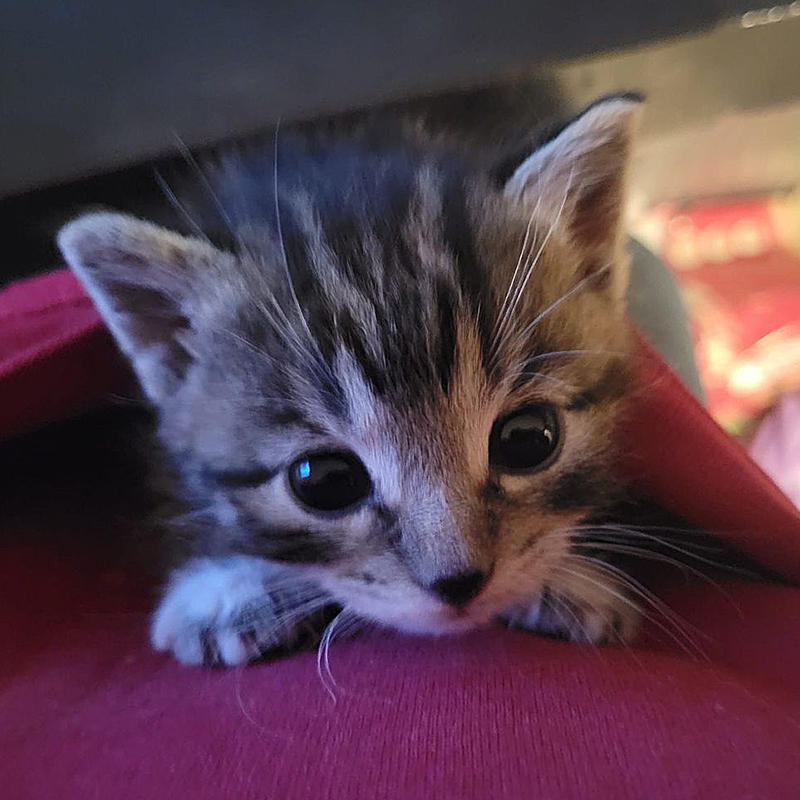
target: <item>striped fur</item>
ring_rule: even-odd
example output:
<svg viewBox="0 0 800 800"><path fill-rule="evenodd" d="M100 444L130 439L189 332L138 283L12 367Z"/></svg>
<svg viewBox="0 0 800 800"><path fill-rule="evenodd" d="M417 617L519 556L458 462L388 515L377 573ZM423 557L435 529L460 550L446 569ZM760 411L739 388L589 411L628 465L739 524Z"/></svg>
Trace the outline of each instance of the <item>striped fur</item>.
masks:
<svg viewBox="0 0 800 800"><path fill-rule="evenodd" d="M595 105L498 179L458 148L398 136L306 143L285 138L264 151L229 153L202 169L198 193L178 202L196 236L183 237L121 214L94 214L71 223L59 237L64 254L92 295L159 412L161 439L180 476L182 498L194 511L189 529L191 593L181 589L181 570L175 573L154 627L154 642L188 661L201 650L187 642L175 603L200 605L197 559L224 559L224 569L243 569L236 556L268 564L263 583L300 581L360 616L410 630L445 632L475 627L504 614L536 616L542 591L558 597L560 581L570 607L582 607L601 637L620 625L613 597L563 579L570 556L570 528L616 497L612 429L626 391L628 345L622 300L626 267L621 251L621 208L632 126L638 103L624 96ZM287 466L300 454L318 449L348 449L365 464L375 487L369 500L335 519L311 514L295 503L285 480ZM531 402L551 402L558 410L563 441L552 467L529 474L497 474L488 463L488 437L495 420ZM438 579L475 570L492 575L484 590L465 609L446 606L430 589ZM226 615L198 622L196 609L182 613L203 636L236 629L241 603L253 604L252 592ZM213 587L230 586L233 579L216 564ZM233 646L231 661L253 655Z"/></svg>

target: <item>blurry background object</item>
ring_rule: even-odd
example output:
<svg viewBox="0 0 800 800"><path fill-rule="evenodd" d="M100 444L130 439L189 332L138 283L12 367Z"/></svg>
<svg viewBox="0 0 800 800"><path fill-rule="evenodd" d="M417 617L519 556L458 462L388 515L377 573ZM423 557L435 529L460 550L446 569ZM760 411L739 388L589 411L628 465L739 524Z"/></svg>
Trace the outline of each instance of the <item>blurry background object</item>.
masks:
<svg viewBox="0 0 800 800"><path fill-rule="evenodd" d="M12 193L134 163L175 151L173 129L193 148L253 133L280 119L287 122L459 87L483 84L550 63L705 28L747 10L742 0L675 0L670 3L643 3L636 0L577 0L562 6L540 0L496 0L491 5L475 0L409 0L396 4L359 0L340 3L320 2L221 0L119 0L110 4L89 0L30 0L4 4L0 40L0 104L5 122L0 127L0 194ZM594 93L581 69L563 74L567 95ZM588 79L608 83L622 77L613 66Z"/></svg>
<svg viewBox="0 0 800 800"><path fill-rule="evenodd" d="M193 150L267 129L280 119L283 126L328 114L428 96L430 109L445 99L443 112L474 120L493 109L494 123L487 131L569 114L602 93L638 88L650 97L637 178L637 208L662 200L741 189L746 182L729 173L733 158L737 174L761 175L772 190L778 173L787 187L800 176L797 154L789 155L800 131L798 19L787 13L780 23L742 27L742 14L751 11L744 0L681 0L671 3L642 3L637 0L578 0L564 7L538 0L499 0L490 7L473 0L415 0L397 5L370 2L298 4L280 0L261 4L246 0L158 3L148 0L103 4L90 0L35 0L5 6L0 31L0 221L7 258L0 268L0 281L53 264L52 231L86 199L123 208L155 202L161 198L151 170L137 165L177 154L176 134ZM695 144L722 126L729 149Z"/></svg>
<svg viewBox="0 0 800 800"><path fill-rule="evenodd" d="M696 346L696 354L710 412L732 433L745 433L750 423L785 392L800 388L800 255L795 247L800 229L800 198L796 193L725 197L655 205L638 220L639 236L673 268L689 309Z"/></svg>
<svg viewBox="0 0 800 800"><path fill-rule="evenodd" d="M783 396L763 419L749 447L750 454L793 502L800 508L800 391Z"/></svg>

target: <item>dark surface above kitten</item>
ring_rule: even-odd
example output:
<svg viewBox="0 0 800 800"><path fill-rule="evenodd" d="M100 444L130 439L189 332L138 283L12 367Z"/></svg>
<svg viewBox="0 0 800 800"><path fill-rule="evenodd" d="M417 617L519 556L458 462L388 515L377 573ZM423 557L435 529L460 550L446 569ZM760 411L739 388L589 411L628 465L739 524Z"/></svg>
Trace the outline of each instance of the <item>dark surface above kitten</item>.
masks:
<svg viewBox="0 0 800 800"><path fill-rule="evenodd" d="M0 196L127 164L173 150L173 131L177 129L192 147L258 130L277 119L291 120L484 81L511 71L704 28L750 8L743 0L685 0L672 4L611 0L599 6L588 0L563 5L527 0L505 0L490 6L469 0L413 1L395 5L362 1L343 4L254 3L207 0L190 4L124 0L112 5L79 0L66 6L53 0L8 5L0 38L0 93L5 120L0 132L0 152L14 155L0 160Z"/></svg>

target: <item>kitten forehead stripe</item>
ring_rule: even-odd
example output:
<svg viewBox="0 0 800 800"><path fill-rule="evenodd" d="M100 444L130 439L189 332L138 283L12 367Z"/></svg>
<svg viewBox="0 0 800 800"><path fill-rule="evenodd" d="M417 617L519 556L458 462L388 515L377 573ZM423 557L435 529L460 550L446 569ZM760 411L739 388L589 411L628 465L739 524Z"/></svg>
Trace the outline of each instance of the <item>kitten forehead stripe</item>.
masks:
<svg viewBox="0 0 800 800"><path fill-rule="evenodd" d="M379 397L390 393L412 404L437 389L448 392L456 359L456 333L459 317L470 308L472 325L477 327L484 367L488 364L494 301L483 266L477 261L463 180L459 175L443 181L428 167L389 182L389 188L400 195L381 204L394 219L376 218L370 202L356 203L348 214L339 209L336 216L328 218L328 209L312 208L306 196L302 200L305 223L298 223L289 211L297 211L297 202L283 212L286 249L292 276L313 335L326 362L333 368L340 347L350 352L370 387ZM324 264L338 275L335 284L325 284L325 276L312 276L312 264ZM422 236L434 237L418 253ZM411 204L411 185L419 187ZM440 194L450 192L449 202ZM437 255L436 246L446 249Z"/></svg>
<svg viewBox="0 0 800 800"><path fill-rule="evenodd" d="M455 367L456 349L456 327L457 323L456 314L457 299L451 285L446 280L440 280L436 282L435 295L435 302L438 314L439 336L439 345L434 355L435 361L435 367L442 390L446 394L449 389L452 376Z"/></svg>
<svg viewBox="0 0 800 800"><path fill-rule="evenodd" d="M481 347L482 366L487 375L492 377L494 373L493 356L495 321L495 299L485 270L479 262L475 246L473 230L469 217L467 194L462 175L448 175L443 184L442 210L443 232L446 245L454 256L456 264L456 277L470 305L477 328Z"/></svg>

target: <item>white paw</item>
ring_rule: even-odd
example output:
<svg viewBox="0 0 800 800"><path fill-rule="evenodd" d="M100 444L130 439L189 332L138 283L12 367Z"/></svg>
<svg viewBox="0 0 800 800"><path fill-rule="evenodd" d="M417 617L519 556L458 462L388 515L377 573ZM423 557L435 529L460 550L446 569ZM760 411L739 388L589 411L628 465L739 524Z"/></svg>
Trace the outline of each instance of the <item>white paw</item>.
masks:
<svg viewBox="0 0 800 800"><path fill-rule="evenodd" d="M232 556L221 559L197 559L175 572L154 615L151 628L151 643L157 651L171 651L178 661L186 665L202 664L241 665L284 643L291 636L292 624L298 621L268 587L275 568L263 560L246 556Z"/></svg>
<svg viewBox="0 0 800 800"><path fill-rule="evenodd" d="M594 597L591 606L574 597L561 596L546 589L530 606L516 609L505 615L504 619L511 626L526 629L539 634L568 641L598 644L627 644L635 638L640 622L640 615L636 608L624 599L609 594L601 599Z"/></svg>

